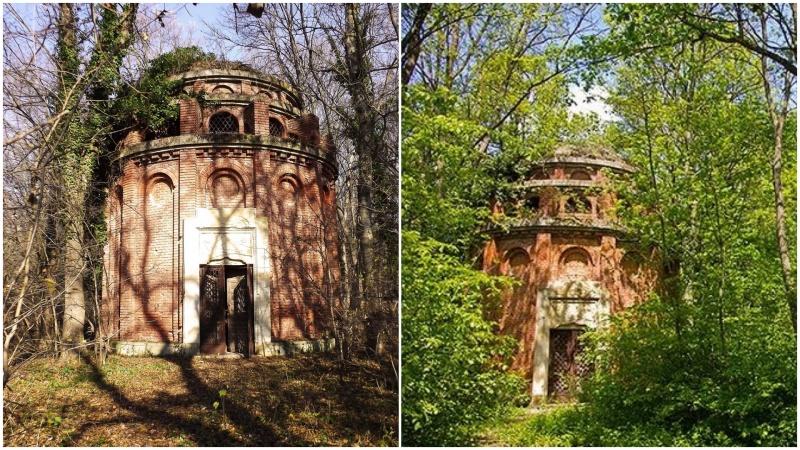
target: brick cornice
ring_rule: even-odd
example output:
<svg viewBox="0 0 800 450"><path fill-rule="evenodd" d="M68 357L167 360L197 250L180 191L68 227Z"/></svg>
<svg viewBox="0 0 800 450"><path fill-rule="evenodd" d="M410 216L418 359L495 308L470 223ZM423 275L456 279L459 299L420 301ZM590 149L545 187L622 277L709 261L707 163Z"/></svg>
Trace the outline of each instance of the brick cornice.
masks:
<svg viewBox="0 0 800 450"><path fill-rule="evenodd" d="M214 81L219 82L248 80L254 85L253 86L282 91L291 96L300 104L301 99L297 92L288 84L277 78L267 75L249 71L230 69L206 69L190 71L170 77L170 79L177 80L183 80L184 85L191 84L197 81Z"/></svg>
<svg viewBox="0 0 800 450"><path fill-rule="evenodd" d="M554 156L538 161L535 165L539 167L562 166L572 166L608 168L622 172L632 173L635 172L635 168L623 161L590 157L566 156Z"/></svg>
<svg viewBox="0 0 800 450"><path fill-rule="evenodd" d="M493 223L486 226L483 230L494 236L510 236L527 235L546 232L551 233L569 233L573 235L587 234L592 235L605 235L624 236L628 233L625 228L618 224L603 219L584 219L565 217L535 217L528 219L510 219L504 224Z"/></svg>
<svg viewBox="0 0 800 450"><path fill-rule="evenodd" d="M270 151L272 155L282 160L308 165L312 161L318 162L326 166L335 174L337 169L333 154L317 148L302 145L293 140L278 138L273 136L240 134L221 135L207 134L187 134L157 139L140 143L124 148L119 156L119 160L133 160L138 165L178 158L180 151L193 151L205 154L220 152L228 152L232 156L248 156L257 151Z"/></svg>

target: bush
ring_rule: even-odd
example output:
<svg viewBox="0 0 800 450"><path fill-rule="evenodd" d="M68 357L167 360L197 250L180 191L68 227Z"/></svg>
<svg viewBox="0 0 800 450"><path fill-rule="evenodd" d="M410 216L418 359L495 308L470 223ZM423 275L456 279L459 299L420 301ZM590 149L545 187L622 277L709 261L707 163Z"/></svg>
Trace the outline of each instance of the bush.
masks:
<svg viewBox="0 0 800 450"><path fill-rule="evenodd" d="M466 445L472 443L478 426L483 422L502 413L507 406L520 401L524 391L522 379L508 371L508 360L517 345L514 339L495 334L493 323L484 318L484 308L488 299L496 298L509 283L509 279L491 276L470 268L448 253L456 251L451 247L432 240L423 240L417 232L404 232L403 237L403 328L402 394L403 398L403 442L407 445Z"/></svg>
<svg viewBox="0 0 800 450"><path fill-rule="evenodd" d="M695 304L684 305L679 314L683 317L679 333L675 325L676 308L656 298L616 316L609 328L587 333L590 355L597 363L598 369L584 387L584 395L591 408L589 415L604 428L615 430L659 430L670 435L665 445L727 446L734 445L759 446L792 446L796 441L796 369L795 338L788 320L767 319L767 315L757 308L743 306L735 315L725 320L724 346L720 345L710 318ZM595 445L607 443L608 432ZM630 445L650 445L645 442L637 442Z"/></svg>

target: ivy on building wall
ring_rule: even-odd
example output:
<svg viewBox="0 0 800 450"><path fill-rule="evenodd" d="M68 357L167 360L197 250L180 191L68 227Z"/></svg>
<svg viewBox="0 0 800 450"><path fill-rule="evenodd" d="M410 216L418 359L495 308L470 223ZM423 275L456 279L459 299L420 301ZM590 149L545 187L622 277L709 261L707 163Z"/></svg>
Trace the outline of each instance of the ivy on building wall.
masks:
<svg viewBox="0 0 800 450"><path fill-rule="evenodd" d="M175 100L180 94L181 80L172 77L190 69L199 63L216 61L216 56L212 53L208 53L197 47L181 47L157 57L150 62L140 78L134 85L127 85L121 92L117 102L115 118L120 121L121 129L129 130L134 128L145 129L157 136L165 135L169 131L170 123L178 120L179 108Z"/></svg>

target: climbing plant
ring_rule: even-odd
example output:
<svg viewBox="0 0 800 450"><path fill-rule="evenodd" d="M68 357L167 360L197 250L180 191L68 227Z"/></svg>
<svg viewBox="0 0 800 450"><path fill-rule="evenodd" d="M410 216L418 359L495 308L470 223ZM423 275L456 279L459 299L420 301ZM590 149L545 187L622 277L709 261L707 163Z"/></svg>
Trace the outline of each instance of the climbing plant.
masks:
<svg viewBox="0 0 800 450"><path fill-rule="evenodd" d="M181 80L172 77L189 69L198 63L216 61L216 56L201 49L193 46L176 48L151 60L139 79L135 83L126 85L122 90L116 104L115 119L120 122L120 129L128 130L132 127L146 128L157 136L165 134L170 122L178 119L179 108L174 99L180 92Z"/></svg>

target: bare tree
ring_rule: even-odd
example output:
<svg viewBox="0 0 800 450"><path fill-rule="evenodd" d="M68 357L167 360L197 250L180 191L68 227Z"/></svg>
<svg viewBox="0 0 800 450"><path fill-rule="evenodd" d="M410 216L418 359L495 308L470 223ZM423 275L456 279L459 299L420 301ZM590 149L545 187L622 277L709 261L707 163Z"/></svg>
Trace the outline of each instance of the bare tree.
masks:
<svg viewBox="0 0 800 450"><path fill-rule="evenodd" d="M21 364L40 356L57 354L65 350L91 347L110 338L100 333L99 299L102 285L102 233L104 193L108 166L115 150L111 105L120 86L137 78L146 58L153 54L146 42L174 42L161 37L168 29L159 25L159 12L150 7L139 10L137 5L91 4L44 4L32 6L4 5L4 213L4 384ZM148 34L150 39L137 39Z"/></svg>
<svg viewBox="0 0 800 450"><path fill-rule="evenodd" d="M348 340L367 338L366 346L381 353L388 342L396 348L397 336L397 154L397 115L398 66L396 6L389 4L349 4L341 5L267 4L259 17L233 8L211 29L217 41L226 48L244 55L245 62L263 71L287 80L304 95L307 107L321 118L323 128L335 141L340 172L337 182L339 220L342 297L348 313L339 317L342 329L351 330Z"/></svg>

